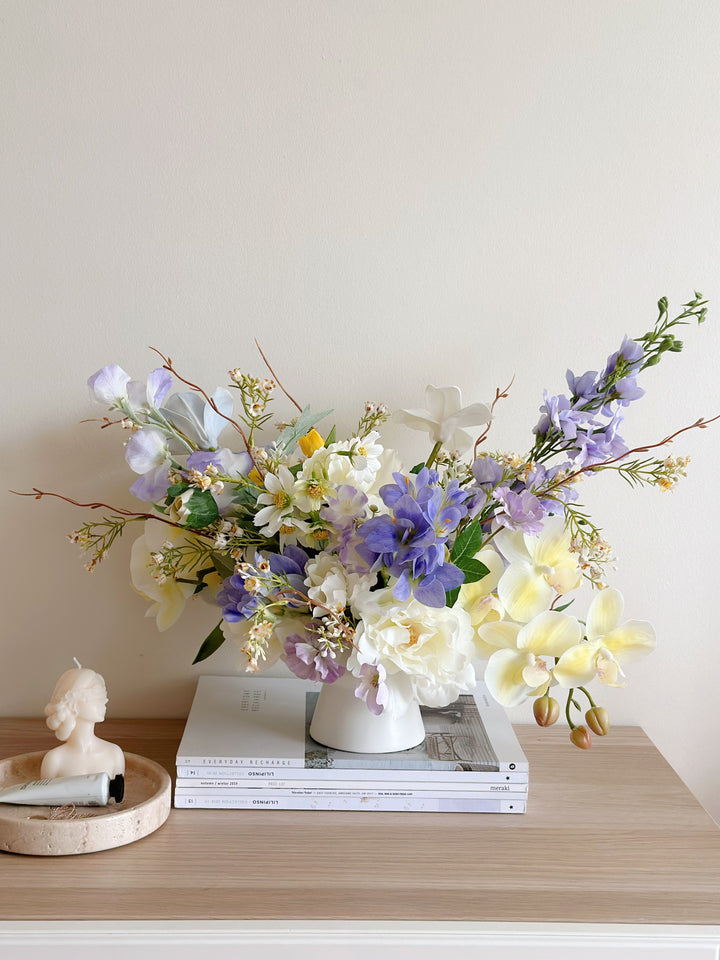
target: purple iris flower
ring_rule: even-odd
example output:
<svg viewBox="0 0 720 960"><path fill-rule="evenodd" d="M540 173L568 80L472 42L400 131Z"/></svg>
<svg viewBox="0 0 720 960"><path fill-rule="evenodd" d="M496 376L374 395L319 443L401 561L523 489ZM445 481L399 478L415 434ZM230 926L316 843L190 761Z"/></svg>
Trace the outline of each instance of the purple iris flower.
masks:
<svg viewBox="0 0 720 960"><path fill-rule="evenodd" d="M345 673L345 667L332 657L328 648L310 628L304 635L292 634L284 640L285 660L288 667L294 674L302 679L328 683L332 683Z"/></svg>

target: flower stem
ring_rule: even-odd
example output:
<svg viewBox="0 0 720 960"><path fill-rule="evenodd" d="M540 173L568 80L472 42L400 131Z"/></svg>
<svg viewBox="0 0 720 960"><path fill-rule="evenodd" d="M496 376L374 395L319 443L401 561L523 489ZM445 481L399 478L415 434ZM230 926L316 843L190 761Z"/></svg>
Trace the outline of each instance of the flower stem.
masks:
<svg viewBox="0 0 720 960"><path fill-rule="evenodd" d="M441 449L442 445L442 441L437 441L433 447L429 456L425 463L425 467L430 468L435 461Z"/></svg>

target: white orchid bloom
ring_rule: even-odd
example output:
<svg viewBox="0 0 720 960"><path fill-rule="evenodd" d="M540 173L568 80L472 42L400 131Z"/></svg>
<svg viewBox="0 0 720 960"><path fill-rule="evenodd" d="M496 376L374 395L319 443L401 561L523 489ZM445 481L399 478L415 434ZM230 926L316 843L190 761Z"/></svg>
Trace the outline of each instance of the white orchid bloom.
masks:
<svg viewBox="0 0 720 960"><path fill-rule="evenodd" d="M482 641L494 651L489 658L484 678L491 695L505 707L517 706L529 696L541 693L548 687L554 673L544 657L557 658L579 643L582 633L581 626L575 618L556 611L545 611L524 625L506 621L487 623L480 627L478 633Z"/></svg>
<svg viewBox="0 0 720 960"><path fill-rule="evenodd" d="M652 651L657 643L653 626L649 622L631 620L620 625L624 607L623 597L617 589L607 588L596 595L589 607L586 628L586 640L572 647L563 653L553 671L555 678L562 687L570 687L586 684L596 677L602 682L612 686L622 686L617 677L623 675L620 665Z"/></svg>
<svg viewBox="0 0 720 960"><path fill-rule="evenodd" d="M475 403L462 408L461 390L455 386L440 388L429 385L426 389L426 399L427 409L401 409L395 413L394 420L411 428L427 432L434 443L440 442L445 448L462 452L473 446L475 438L462 428L467 427L488 424L493 416L490 407L483 403Z"/></svg>
<svg viewBox="0 0 720 960"><path fill-rule="evenodd" d="M501 620L504 615L504 609L494 591L504 570L503 560L494 549L490 547L479 551L474 557L488 568L489 573L475 582L461 584L458 597L455 605L463 608L470 615L471 623L475 632L475 644L478 656L482 658L488 658L493 650L479 638L478 629L483 623Z"/></svg>
<svg viewBox="0 0 720 960"><path fill-rule="evenodd" d="M582 578L576 555L570 551L571 539L561 517L553 517L546 521L542 531L538 536L525 535L520 531L500 530L495 537L495 545L510 563L499 581L497 591L500 600L511 619L521 622L527 622L549 607L556 594L563 595L578 587Z"/></svg>

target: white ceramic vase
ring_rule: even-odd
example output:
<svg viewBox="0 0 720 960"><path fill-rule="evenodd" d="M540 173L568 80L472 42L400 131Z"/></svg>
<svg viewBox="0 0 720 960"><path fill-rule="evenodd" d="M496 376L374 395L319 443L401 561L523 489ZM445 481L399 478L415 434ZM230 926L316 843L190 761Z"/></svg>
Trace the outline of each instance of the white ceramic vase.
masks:
<svg viewBox="0 0 720 960"><path fill-rule="evenodd" d="M344 751L360 753L386 753L407 750L423 742L425 735L419 704L414 700L401 716L393 717L387 710L379 715L373 714L362 700L356 697L354 692L358 684L357 678L347 672L332 684L323 684L310 726L310 736L324 746Z"/></svg>

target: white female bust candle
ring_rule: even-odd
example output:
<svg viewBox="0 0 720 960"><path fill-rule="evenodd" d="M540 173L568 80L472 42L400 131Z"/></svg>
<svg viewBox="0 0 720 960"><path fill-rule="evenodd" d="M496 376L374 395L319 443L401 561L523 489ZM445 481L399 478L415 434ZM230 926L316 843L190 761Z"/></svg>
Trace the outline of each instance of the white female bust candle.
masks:
<svg viewBox="0 0 720 960"><path fill-rule="evenodd" d="M120 747L94 735L95 724L104 720L107 701L106 687L103 677L94 671L83 667L75 660L77 667L66 671L57 682L51 699L45 708L47 726L54 731L57 738L65 742L48 752L41 762L41 778L56 778L98 773L106 773L112 778L125 772L125 757Z"/></svg>

